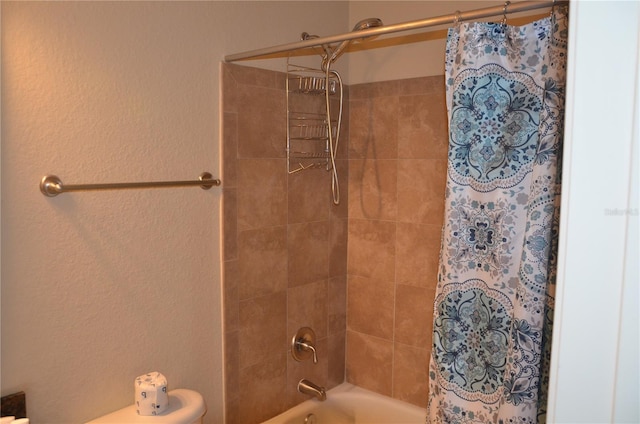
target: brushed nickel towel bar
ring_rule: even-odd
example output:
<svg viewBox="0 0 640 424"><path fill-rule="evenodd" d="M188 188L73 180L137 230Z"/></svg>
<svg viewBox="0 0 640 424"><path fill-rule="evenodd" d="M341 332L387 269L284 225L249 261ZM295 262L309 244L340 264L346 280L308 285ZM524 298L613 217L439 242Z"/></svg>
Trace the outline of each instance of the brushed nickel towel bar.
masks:
<svg viewBox="0 0 640 424"><path fill-rule="evenodd" d="M462 12L458 11L452 14L439 16L425 19L377 27L330 36L309 39L301 41L227 55L223 58L227 62L232 62L255 58L263 56L330 44L343 41L383 35L399 32L420 29L464 21L502 15L504 23L508 14L555 6L568 3L568 0L548 0L544 1L524 1L512 3L508 1L503 5Z"/></svg>
<svg viewBox="0 0 640 424"><path fill-rule="evenodd" d="M129 183L93 184L83 184L65 185L56 175L48 175L42 178L40 185L40 190L44 196L54 197L61 193L77 191L105 190L120 189L157 188L195 186L200 186L202 189L207 190L214 186L220 186L221 182L219 179L213 179L211 173L205 172L200 175L199 180L177 181L137 182Z"/></svg>

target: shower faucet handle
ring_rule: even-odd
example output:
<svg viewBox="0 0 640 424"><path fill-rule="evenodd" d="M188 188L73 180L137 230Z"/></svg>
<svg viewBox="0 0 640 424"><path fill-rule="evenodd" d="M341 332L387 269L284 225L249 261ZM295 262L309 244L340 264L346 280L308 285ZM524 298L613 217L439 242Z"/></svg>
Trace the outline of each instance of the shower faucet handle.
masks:
<svg viewBox="0 0 640 424"><path fill-rule="evenodd" d="M303 361L312 357L314 365L318 363L317 352L315 346L314 347L316 338L314 331L308 327L302 327L297 332L292 339L291 350L292 357L297 361Z"/></svg>
<svg viewBox="0 0 640 424"><path fill-rule="evenodd" d="M298 341L297 340L296 345L303 350L311 350L313 359L313 363L315 364L318 362L316 350L313 345L309 344L305 342Z"/></svg>

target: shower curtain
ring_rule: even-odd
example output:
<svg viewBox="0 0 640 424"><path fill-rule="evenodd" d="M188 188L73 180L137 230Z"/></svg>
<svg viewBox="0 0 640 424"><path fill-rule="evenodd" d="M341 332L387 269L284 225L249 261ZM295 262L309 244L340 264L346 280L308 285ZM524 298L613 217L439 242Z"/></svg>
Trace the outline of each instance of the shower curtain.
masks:
<svg viewBox="0 0 640 424"><path fill-rule="evenodd" d="M524 423L545 422L545 417L554 294L555 266L559 211L561 142L562 135L567 36L567 7L556 7L548 17L521 27L515 27L500 23L462 23L449 30L446 51L446 89L449 126L449 145L445 213L436 297L434 306L433 347L429 370L429 395L427 423Z"/></svg>

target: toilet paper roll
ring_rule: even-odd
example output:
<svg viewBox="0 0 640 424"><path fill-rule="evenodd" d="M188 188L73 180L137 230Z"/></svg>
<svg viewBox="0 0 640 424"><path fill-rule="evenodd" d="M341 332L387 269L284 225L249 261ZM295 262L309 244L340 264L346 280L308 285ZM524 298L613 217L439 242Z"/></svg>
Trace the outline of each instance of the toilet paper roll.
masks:
<svg viewBox="0 0 640 424"><path fill-rule="evenodd" d="M168 408L169 404L167 385L167 380L160 372L152 372L137 377L134 384L135 388L135 402L138 415L146 416L157 415L161 413Z"/></svg>

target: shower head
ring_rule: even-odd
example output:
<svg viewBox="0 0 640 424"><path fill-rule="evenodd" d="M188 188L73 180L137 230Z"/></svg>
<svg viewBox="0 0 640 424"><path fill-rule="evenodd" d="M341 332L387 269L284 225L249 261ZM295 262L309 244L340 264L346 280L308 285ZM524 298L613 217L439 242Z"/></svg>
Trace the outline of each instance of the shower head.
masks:
<svg viewBox="0 0 640 424"><path fill-rule="evenodd" d="M378 18L367 18L357 22L352 31L360 31L372 28L383 26L382 20ZM340 43L333 51L328 61L329 63L334 62L352 40L345 40Z"/></svg>

